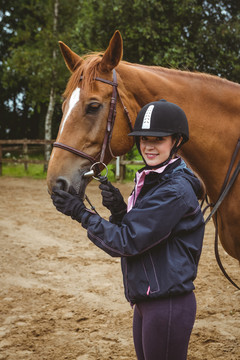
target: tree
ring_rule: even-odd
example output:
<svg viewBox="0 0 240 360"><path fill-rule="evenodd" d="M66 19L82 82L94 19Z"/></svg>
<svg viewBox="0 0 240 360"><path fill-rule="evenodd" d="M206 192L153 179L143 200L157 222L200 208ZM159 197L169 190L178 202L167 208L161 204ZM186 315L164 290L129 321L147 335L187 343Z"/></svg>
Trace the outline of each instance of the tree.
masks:
<svg viewBox="0 0 240 360"><path fill-rule="evenodd" d="M0 104L1 118L0 129L2 138L31 137L49 138L52 126L52 137L56 136L61 114L61 96L69 75L58 49L57 40L62 40L76 52L80 54L92 51L105 49L116 28L120 30L124 41L124 59L132 62L205 72L228 78L233 81L240 82L239 46L240 42L240 8L237 2L229 0L162 0L38 0L1 0L0 21L1 38L0 43ZM58 15L53 15L58 3ZM51 125L51 112L53 116Z"/></svg>
<svg viewBox="0 0 240 360"><path fill-rule="evenodd" d="M10 2L4 1L1 15L2 19L1 23L3 34L3 40L0 45L0 49L3 61L0 65L1 77L1 87L7 100L2 95L1 100L1 106L4 110L4 114L17 114L14 117L14 122L9 122L9 117L4 119L4 129L5 133L1 134L4 137L37 137L39 136L44 137L44 124L49 103L50 94L54 94L50 89L55 89L55 94L51 99L51 104L50 108L53 109L54 97L58 107L61 102L61 97L68 75L68 73L62 61L57 61L58 45L57 39L66 33L65 37L70 39L69 33L74 24L76 13L72 10L76 4L77 0L59 0L59 27L61 31L57 31L57 24L56 19L54 24L54 6L57 0L24 0L20 2L14 0ZM6 127L10 129L9 134L6 134ZM25 120L24 127L22 123L23 115ZM61 76L56 76L56 74L61 74Z"/></svg>
<svg viewBox="0 0 240 360"><path fill-rule="evenodd" d="M56 71L56 50L54 46L52 54L53 69L52 70L52 77L50 93L48 108L45 120L45 140L51 140L52 136L52 121L54 110L56 99L56 94L55 89L57 76ZM58 16L59 0L55 0L54 4L53 19L53 35L56 39L57 30ZM46 143L45 148L45 162L44 169L46 172L47 168L47 164L50 158L51 150L51 145Z"/></svg>
<svg viewBox="0 0 240 360"><path fill-rule="evenodd" d="M112 0L111 3L106 1L89 0L81 2L79 9L79 20L75 29L75 42L80 37L81 44L78 51L83 52L87 49L95 50L104 49L115 29L119 29L123 35L124 43L124 59L132 62L201 71L223 76L233 81L240 81L239 62L240 24L239 26L240 6L230 0L221 1L207 0L166 0L162 1L148 0Z"/></svg>

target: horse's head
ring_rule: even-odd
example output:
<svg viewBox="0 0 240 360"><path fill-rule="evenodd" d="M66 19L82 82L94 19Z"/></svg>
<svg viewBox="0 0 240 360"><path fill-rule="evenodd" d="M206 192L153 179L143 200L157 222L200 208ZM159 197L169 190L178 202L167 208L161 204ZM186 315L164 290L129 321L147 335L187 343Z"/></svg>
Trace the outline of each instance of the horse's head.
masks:
<svg viewBox="0 0 240 360"><path fill-rule="evenodd" d="M63 57L68 68L72 73L64 94L65 100L63 104L63 115L58 134L51 156L48 169L47 180L49 192L56 186L67 191L71 185L83 197L89 179L83 176L90 168L92 164L99 161L108 164L113 157L126 153L133 146L133 139L126 135L131 131L127 113L124 108L130 106L131 97L125 89L121 78L115 69L119 64L122 57L122 39L120 34L117 30L112 38L106 51L102 54L93 54L82 58L60 41L60 46ZM135 115L130 111L131 117Z"/></svg>

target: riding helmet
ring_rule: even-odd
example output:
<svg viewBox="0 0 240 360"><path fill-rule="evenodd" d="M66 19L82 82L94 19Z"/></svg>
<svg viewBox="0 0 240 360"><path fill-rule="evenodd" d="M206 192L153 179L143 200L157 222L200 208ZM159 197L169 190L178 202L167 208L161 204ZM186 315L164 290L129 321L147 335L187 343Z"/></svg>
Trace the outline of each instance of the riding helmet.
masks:
<svg viewBox="0 0 240 360"><path fill-rule="evenodd" d="M172 135L177 134L182 136L183 138L181 145L189 140L189 134L188 123L187 118L183 110L177 105L162 99L161 100L152 102L145 105L140 111L137 116L133 131L127 135L132 136L155 136L159 137Z"/></svg>

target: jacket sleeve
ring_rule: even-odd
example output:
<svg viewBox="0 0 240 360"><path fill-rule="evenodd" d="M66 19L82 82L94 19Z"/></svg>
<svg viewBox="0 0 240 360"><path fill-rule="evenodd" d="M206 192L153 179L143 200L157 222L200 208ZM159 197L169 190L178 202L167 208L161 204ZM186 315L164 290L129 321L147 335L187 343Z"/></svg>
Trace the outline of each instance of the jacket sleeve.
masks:
<svg viewBox="0 0 240 360"><path fill-rule="evenodd" d="M97 215L93 215L89 217L83 217L82 226L87 229L89 239L96 245L107 253L114 257L133 256L138 255L159 244L169 237L175 226L186 213L188 210L184 197L180 195L173 189L162 192L155 192L145 198L143 198L138 207L134 208L125 215L120 226L111 223Z"/></svg>

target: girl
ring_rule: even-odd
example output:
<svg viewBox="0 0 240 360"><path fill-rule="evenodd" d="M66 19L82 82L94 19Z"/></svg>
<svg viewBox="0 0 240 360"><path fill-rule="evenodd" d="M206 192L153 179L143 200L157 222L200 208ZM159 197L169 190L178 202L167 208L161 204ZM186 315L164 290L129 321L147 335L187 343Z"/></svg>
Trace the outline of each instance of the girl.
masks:
<svg viewBox="0 0 240 360"><path fill-rule="evenodd" d="M110 255L121 257L122 271L126 298L134 308L133 327L134 343L138 360L186 360L188 345L196 314L196 305L193 282L196 277L204 233L204 222L198 201L202 191L201 183L187 167L184 161L176 154L178 150L189 139L187 117L179 106L162 99L144 106L138 114L131 136L135 136L136 144L146 166L136 173L134 189L129 199L127 207L119 191L111 183L101 184L103 203L111 212L110 222L89 211L74 191L68 192L57 190L52 193L53 203L60 212L70 216L82 224L92 242Z"/></svg>

